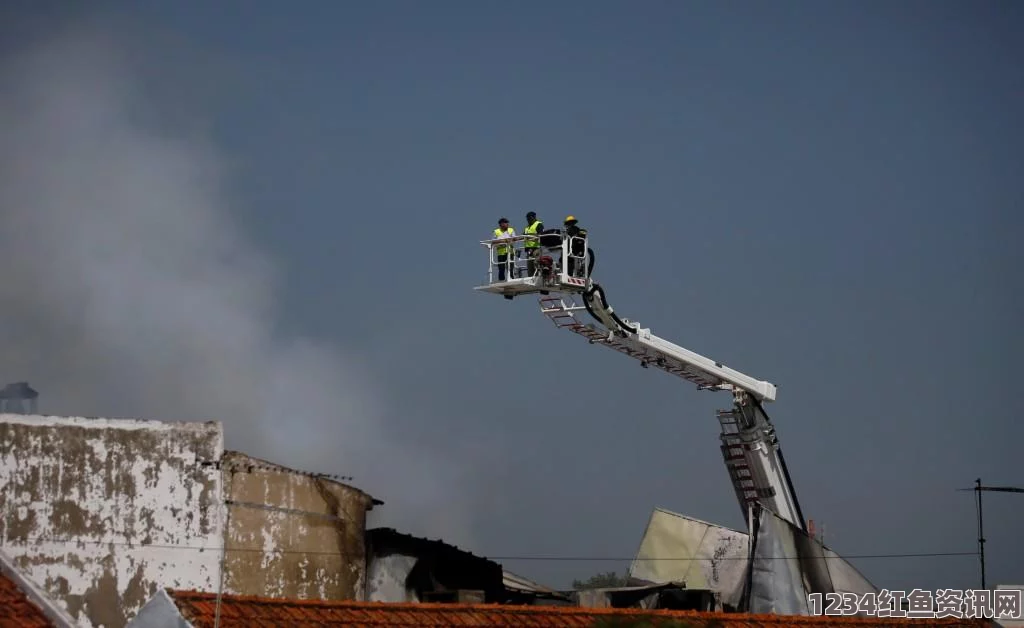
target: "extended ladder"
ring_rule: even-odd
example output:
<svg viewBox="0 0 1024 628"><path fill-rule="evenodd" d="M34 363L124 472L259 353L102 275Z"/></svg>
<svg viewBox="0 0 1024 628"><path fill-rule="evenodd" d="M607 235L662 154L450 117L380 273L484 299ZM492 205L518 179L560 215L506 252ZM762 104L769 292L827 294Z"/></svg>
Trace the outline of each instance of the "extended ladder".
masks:
<svg viewBox="0 0 1024 628"><path fill-rule="evenodd" d="M733 410L720 410L715 412L723 430L720 437L722 442L721 449L724 461L739 502L744 509L750 504L759 502L759 494L755 479L749 465L745 450L746 446L739 434L739 426Z"/></svg>
<svg viewBox="0 0 1024 628"><path fill-rule="evenodd" d="M584 337L592 344L599 343L639 360L644 368L652 366L691 382L702 390L721 390L723 382L718 379L713 379L690 369L684 363L671 357L659 354L634 342L629 338L621 338L608 331L602 331L591 325L582 323L576 316L576 312L586 312L586 307L578 304L572 296L544 296L539 298L541 310L558 328L566 328Z"/></svg>

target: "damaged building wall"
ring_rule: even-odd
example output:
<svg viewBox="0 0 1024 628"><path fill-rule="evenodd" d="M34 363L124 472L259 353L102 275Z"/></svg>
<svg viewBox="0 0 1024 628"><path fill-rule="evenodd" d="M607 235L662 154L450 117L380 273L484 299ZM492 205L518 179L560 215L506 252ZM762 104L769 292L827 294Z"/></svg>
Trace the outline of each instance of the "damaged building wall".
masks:
<svg viewBox="0 0 1024 628"><path fill-rule="evenodd" d="M428 539L401 533L391 528L374 528L366 532L366 544L368 548L368 570L367 595L369 601L394 602L433 601L445 598L451 602L467 596L489 603L507 603L517 594L505 588L505 572L499 564L439 540Z"/></svg>
<svg viewBox="0 0 1024 628"><path fill-rule="evenodd" d="M368 560L367 573L367 601L382 602L421 602L415 588L408 586L409 576L418 561L418 557L399 554L382 556L370 556Z"/></svg>
<svg viewBox="0 0 1024 628"><path fill-rule="evenodd" d="M358 489L324 477L300 472L234 452L225 452L222 469L228 509L224 590L236 594L299 599L363 600L365 596L366 558L364 537L367 511L380 502Z"/></svg>
<svg viewBox="0 0 1024 628"><path fill-rule="evenodd" d="M223 450L223 432L218 423L178 423L4 414L0 418L0 544L16 565L64 606L82 626L122 627L160 587L215 590L219 574L219 550L222 534L221 476L217 465Z"/></svg>

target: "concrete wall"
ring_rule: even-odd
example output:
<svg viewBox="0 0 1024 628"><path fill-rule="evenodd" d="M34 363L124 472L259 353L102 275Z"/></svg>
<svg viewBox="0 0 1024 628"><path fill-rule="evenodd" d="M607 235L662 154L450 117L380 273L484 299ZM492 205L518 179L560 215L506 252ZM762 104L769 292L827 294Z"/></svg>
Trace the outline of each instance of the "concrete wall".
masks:
<svg viewBox="0 0 1024 628"><path fill-rule="evenodd" d="M0 544L17 566L62 604L84 626L122 627L159 588L216 590L222 534L221 473L216 466L223 452L223 433L218 423L164 423L149 421L55 417L0 414Z"/></svg>
<svg viewBox="0 0 1024 628"><path fill-rule="evenodd" d="M222 467L226 497L229 501L228 531L224 591L237 594L306 599L361 600L365 598L366 575L365 536L366 512L373 507L373 499L365 493L342 483L289 469L233 452L224 455Z"/></svg>

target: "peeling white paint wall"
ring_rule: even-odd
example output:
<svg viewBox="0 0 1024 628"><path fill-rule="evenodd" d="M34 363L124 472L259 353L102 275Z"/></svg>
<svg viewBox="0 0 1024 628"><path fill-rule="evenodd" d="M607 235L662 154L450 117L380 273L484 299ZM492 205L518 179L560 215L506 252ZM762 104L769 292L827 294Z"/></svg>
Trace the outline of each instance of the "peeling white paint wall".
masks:
<svg viewBox="0 0 1024 628"><path fill-rule="evenodd" d="M366 512L372 505L372 496L342 483L289 469L235 452L226 452L222 466L225 496L231 501L224 586L224 591L236 594L303 599L360 600L365 597L365 530Z"/></svg>
<svg viewBox="0 0 1024 628"><path fill-rule="evenodd" d="M160 587L215 591L218 584L223 520L221 473L217 465L223 452L223 433L220 423L182 423L2 414L0 418L0 544L19 567L60 601L83 626L122 627Z"/></svg>

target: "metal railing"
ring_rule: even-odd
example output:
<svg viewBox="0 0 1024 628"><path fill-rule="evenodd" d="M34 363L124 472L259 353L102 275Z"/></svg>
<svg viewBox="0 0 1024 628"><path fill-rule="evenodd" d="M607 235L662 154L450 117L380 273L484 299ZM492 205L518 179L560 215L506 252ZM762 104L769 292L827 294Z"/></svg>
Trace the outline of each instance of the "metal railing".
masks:
<svg viewBox="0 0 1024 628"><path fill-rule="evenodd" d="M589 258L588 238L561 234L542 234L541 236L533 235L520 235L484 240L480 243L488 249L487 283L492 284L517 279L531 278L541 273L540 257L549 256L552 260L554 273L561 280L570 277L586 279L588 275ZM559 243L555 245L550 244L551 237L558 238ZM572 250L582 250L582 255L573 255ZM539 246L525 246L535 241Z"/></svg>

